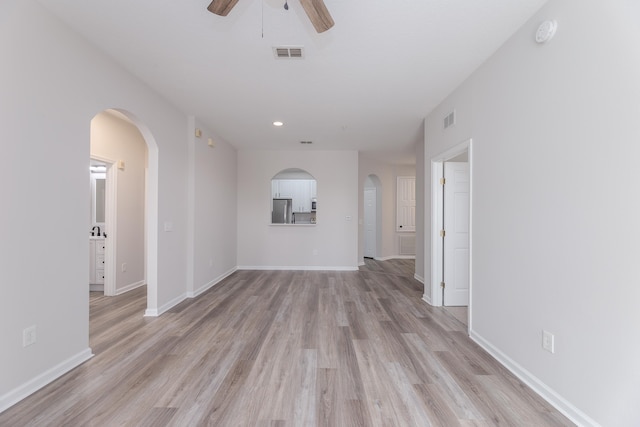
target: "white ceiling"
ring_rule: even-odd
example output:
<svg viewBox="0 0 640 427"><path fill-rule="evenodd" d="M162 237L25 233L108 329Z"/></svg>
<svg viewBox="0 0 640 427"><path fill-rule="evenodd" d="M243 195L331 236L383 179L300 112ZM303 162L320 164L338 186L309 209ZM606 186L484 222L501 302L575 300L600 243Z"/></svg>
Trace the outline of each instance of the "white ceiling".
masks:
<svg viewBox="0 0 640 427"><path fill-rule="evenodd" d="M323 34L316 33L297 0L289 0L289 11L283 10L284 0L241 0L226 18L207 12L208 0L37 0L44 6L188 114L196 116L221 138L240 149L361 150L397 163L414 163L413 147L422 137L422 119L485 60L547 0L324 0L335 21L335 26ZM301 60L275 59L272 50L275 45L304 45L305 58ZM286 124L278 129L271 124L279 119ZM312 140L314 145L300 145L300 140Z"/></svg>

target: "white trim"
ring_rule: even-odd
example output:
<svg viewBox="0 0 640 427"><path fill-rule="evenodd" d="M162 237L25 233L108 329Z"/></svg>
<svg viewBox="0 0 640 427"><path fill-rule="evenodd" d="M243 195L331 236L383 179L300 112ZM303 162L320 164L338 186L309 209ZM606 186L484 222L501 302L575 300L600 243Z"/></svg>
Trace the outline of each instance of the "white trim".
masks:
<svg viewBox="0 0 640 427"><path fill-rule="evenodd" d="M196 122L194 116L188 116L187 166L187 221L186 225L187 237L186 257L189 262L187 262L186 280L187 288L187 296L195 295L199 292L195 289L195 224L196 211L195 192L196 168L195 155Z"/></svg>
<svg viewBox="0 0 640 427"><path fill-rule="evenodd" d="M238 266L238 270L250 270L279 271L283 270L298 271L359 271L358 267L350 267L340 266L336 267L328 266Z"/></svg>
<svg viewBox="0 0 640 427"><path fill-rule="evenodd" d="M174 307L186 299L187 299L186 293L173 299L157 309L153 309L147 308L144 315L146 317L157 317L161 315Z"/></svg>
<svg viewBox="0 0 640 427"><path fill-rule="evenodd" d="M425 280L421 275L420 277L417 273L415 274L414 275L414 279L418 281L422 284L424 285L425 284Z"/></svg>
<svg viewBox="0 0 640 427"><path fill-rule="evenodd" d="M415 259L415 255L392 255L394 256L381 257L377 257L373 258L374 260L379 261L386 261L396 259Z"/></svg>
<svg viewBox="0 0 640 427"><path fill-rule="evenodd" d="M145 285L146 284L145 280L140 280L142 281L135 282L121 288L117 289L115 295L120 295Z"/></svg>
<svg viewBox="0 0 640 427"><path fill-rule="evenodd" d="M573 405L531 373L525 369L502 352L488 341L474 331L470 329L470 338L486 351L494 358L545 400L573 422L579 426L601 427L601 425Z"/></svg>
<svg viewBox="0 0 640 427"><path fill-rule="evenodd" d="M92 348L88 348L71 357L14 389L1 396L0 397L0 413L37 391L44 387L55 380L93 357Z"/></svg>
<svg viewBox="0 0 640 427"><path fill-rule="evenodd" d="M425 293L423 296L422 300L426 302L428 304L432 306L433 306L430 295L429 295Z"/></svg>
<svg viewBox="0 0 640 427"><path fill-rule="evenodd" d="M237 271L237 267L235 267L230 270L224 273L217 278L211 281L203 286L199 288L194 291L187 291L187 298L194 298L200 295L219 283L226 278Z"/></svg>

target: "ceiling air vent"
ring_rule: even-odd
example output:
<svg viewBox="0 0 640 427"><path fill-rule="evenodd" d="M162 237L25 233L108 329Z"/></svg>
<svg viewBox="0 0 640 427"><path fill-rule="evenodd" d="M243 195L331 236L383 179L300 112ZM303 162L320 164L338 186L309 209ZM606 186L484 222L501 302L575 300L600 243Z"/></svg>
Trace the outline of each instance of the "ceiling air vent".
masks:
<svg viewBox="0 0 640 427"><path fill-rule="evenodd" d="M304 59L304 51L302 46L277 46L273 48L274 56L278 59Z"/></svg>
<svg viewBox="0 0 640 427"><path fill-rule="evenodd" d="M456 124L455 115L455 110L446 115L443 121L443 128L446 129Z"/></svg>

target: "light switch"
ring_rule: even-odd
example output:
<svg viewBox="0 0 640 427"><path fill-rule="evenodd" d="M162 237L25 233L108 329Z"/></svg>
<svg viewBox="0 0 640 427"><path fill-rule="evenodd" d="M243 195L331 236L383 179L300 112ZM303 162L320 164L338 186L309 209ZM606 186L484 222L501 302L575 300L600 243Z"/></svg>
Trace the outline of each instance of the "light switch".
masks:
<svg viewBox="0 0 640 427"><path fill-rule="evenodd" d="M169 221L166 221L164 224L164 231L167 232L172 232L173 230L173 223Z"/></svg>

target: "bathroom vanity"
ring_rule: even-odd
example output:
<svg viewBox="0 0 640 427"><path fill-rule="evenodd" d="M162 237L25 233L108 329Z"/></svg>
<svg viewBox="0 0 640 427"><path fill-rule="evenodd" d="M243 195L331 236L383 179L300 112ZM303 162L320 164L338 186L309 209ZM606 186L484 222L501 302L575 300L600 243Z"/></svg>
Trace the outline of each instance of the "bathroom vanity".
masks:
<svg viewBox="0 0 640 427"><path fill-rule="evenodd" d="M90 239L90 271L89 278L90 290L101 291L103 290L104 282L105 248L105 238L101 236L92 237Z"/></svg>

